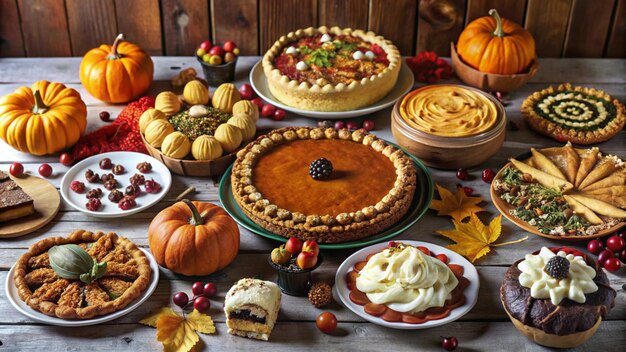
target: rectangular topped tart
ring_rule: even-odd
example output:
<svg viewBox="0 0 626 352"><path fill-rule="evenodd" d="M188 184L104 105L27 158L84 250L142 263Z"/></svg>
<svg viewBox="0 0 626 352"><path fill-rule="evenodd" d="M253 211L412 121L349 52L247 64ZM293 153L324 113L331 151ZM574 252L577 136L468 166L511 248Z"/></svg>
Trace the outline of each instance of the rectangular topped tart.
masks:
<svg viewBox="0 0 626 352"><path fill-rule="evenodd" d="M32 198L4 172L0 170L0 223L34 214L34 202Z"/></svg>
<svg viewBox="0 0 626 352"><path fill-rule="evenodd" d="M280 290L276 284L272 282L249 278L245 278L238 281L228 292L225 299L225 305L224 309L227 320L228 333L235 335L263 340L267 341L276 321L281 301L281 294Z"/></svg>

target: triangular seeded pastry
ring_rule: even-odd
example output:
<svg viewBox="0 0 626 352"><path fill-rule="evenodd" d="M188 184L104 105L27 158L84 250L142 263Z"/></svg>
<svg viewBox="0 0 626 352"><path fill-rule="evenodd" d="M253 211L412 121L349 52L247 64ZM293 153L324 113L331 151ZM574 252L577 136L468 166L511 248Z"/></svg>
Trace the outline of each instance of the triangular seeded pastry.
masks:
<svg viewBox="0 0 626 352"><path fill-rule="evenodd" d="M599 150L596 146L592 148L587 150L584 153L580 155L580 165L577 172L576 176L576 180L574 184L578 189L582 182L587 176L593 168L597 162L599 158Z"/></svg>
<svg viewBox="0 0 626 352"><path fill-rule="evenodd" d="M593 191L614 186L626 185L626 169L621 169L604 178L589 185L580 190L583 192Z"/></svg>
<svg viewBox="0 0 626 352"><path fill-rule="evenodd" d="M598 162L595 167L583 180L577 188L579 189L583 189L593 183L606 177L614 172L620 168L616 163L614 159L609 157L605 157Z"/></svg>
<svg viewBox="0 0 626 352"><path fill-rule="evenodd" d="M598 214L607 216L612 218L621 219L626 218L626 211L612 205L603 201L588 197L580 195L571 195L572 198L589 208L593 211Z"/></svg>
<svg viewBox="0 0 626 352"><path fill-rule="evenodd" d="M538 169L532 167L522 162L515 159L510 159L510 162L519 170L524 173L527 173L531 175L533 179L544 186L555 189L565 191L572 189L573 185L565 180L553 176Z"/></svg>
<svg viewBox="0 0 626 352"><path fill-rule="evenodd" d="M558 178L565 180L566 177L556 165L550 159L540 152L535 149L536 148L531 148L531 152L533 156L533 162L536 168L546 173ZM566 161L565 159L562 155L560 164L564 164Z"/></svg>
<svg viewBox="0 0 626 352"><path fill-rule="evenodd" d="M620 208L626 208L626 197L616 197L609 194L584 194L585 196L606 202Z"/></svg>
<svg viewBox="0 0 626 352"><path fill-rule="evenodd" d="M574 184L576 179L576 175L580 165L580 157L577 151L572 147L571 143L567 143L563 148L565 153L566 165L565 173L568 181Z"/></svg>
<svg viewBox="0 0 626 352"><path fill-rule="evenodd" d="M575 213L583 217L590 223L596 225L604 223L593 211L584 205L568 195L564 195L563 197Z"/></svg>

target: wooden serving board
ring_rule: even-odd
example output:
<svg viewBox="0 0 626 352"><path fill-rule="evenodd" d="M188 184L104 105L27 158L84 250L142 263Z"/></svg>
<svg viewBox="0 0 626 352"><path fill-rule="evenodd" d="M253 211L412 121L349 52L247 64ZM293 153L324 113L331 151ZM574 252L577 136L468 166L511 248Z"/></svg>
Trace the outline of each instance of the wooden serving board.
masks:
<svg viewBox="0 0 626 352"><path fill-rule="evenodd" d="M4 223L0 223L0 238L8 238L21 236L32 232L44 226L52 220L58 212L60 205L60 196L58 190L49 182L39 177L30 175L26 175L20 178L12 178L24 191L32 197L34 201L35 213L26 217L17 219Z"/></svg>

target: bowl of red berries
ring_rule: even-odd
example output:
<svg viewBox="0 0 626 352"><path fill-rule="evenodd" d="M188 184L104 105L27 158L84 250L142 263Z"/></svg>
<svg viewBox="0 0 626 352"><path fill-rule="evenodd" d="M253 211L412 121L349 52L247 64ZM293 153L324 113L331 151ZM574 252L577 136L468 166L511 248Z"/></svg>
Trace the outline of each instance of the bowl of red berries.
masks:
<svg viewBox="0 0 626 352"><path fill-rule="evenodd" d="M213 44L208 40L204 40L196 50L196 58L201 64L205 79L210 86L218 86L224 83L233 81L235 76L235 69L237 60L240 50L233 41L227 41L222 45Z"/></svg>
<svg viewBox="0 0 626 352"><path fill-rule="evenodd" d="M269 264L278 272L277 283L283 293L294 296L307 296L311 286L311 273L321 265L323 258L319 251L319 246L314 240L308 240L303 243L295 237L291 237L286 243L274 249L269 258Z"/></svg>

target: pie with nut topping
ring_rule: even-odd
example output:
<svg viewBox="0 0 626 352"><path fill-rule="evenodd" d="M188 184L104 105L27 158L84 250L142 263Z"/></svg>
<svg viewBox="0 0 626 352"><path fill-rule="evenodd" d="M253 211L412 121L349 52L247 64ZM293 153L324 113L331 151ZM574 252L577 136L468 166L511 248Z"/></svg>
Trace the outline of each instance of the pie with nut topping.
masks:
<svg viewBox="0 0 626 352"><path fill-rule="evenodd" d="M406 214L413 198L416 187L416 171L412 160L402 151L371 134L356 131L301 127L291 127L272 131L252 142L239 152L233 167L231 180L234 197L245 214L264 229L285 237L295 236L301 240L311 239L321 243L334 243L350 241L373 235L390 227ZM329 178L322 180L314 179L309 172L311 163L323 157L332 163L332 172Z"/></svg>

